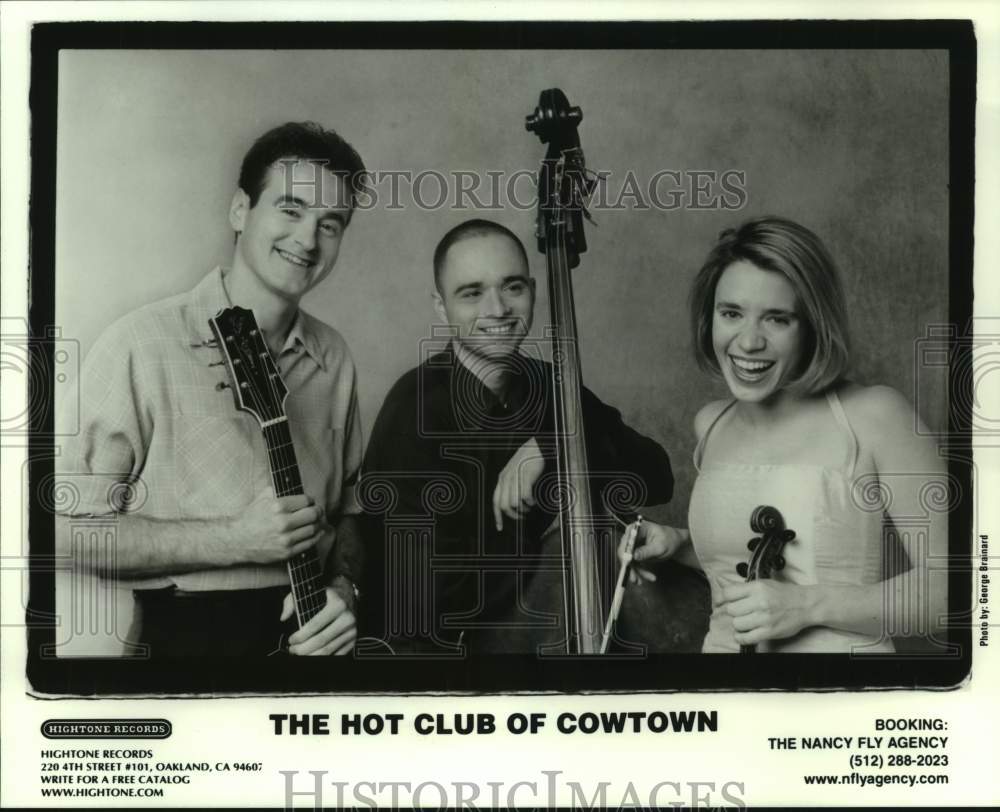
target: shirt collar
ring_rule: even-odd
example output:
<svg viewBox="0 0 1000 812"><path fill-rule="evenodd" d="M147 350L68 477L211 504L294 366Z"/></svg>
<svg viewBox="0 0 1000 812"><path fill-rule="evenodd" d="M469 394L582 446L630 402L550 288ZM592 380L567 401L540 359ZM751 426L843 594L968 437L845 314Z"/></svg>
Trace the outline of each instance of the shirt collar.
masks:
<svg viewBox="0 0 1000 812"><path fill-rule="evenodd" d="M191 292L191 301L198 314L201 324L195 325L195 331L200 335L207 326L207 319L216 315L219 311L232 305L223 281L225 270L217 265ZM299 308L297 311L282 351L301 346L314 362L325 371L326 365L312 319Z"/></svg>
<svg viewBox="0 0 1000 812"><path fill-rule="evenodd" d="M456 391L471 393L477 393L478 399L493 406L506 408L520 404L524 397L525 382L523 374L514 373L509 376L504 398L501 398L488 387L482 381L461 359L453 342L447 350L451 358L454 375L463 379L461 383L455 386Z"/></svg>
<svg viewBox="0 0 1000 812"><path fill-rule="evenodd" d="M217 266L208 274L201 281L190 293L190 300L193 307L197 312L197 318L206 317L196 328L200 334L207 327L207 318L215 316L220 310L230 307L231 303L223 283L223 270Z"/></svg>
<svg viewBox="0 0 1000 812"><path fill-rule="evenodd" d="M325 371L326 365L314 327L312 318L300 309L297 310L295 318L290 329L282 352L294 347L301 346L317 365Z"/></svg>

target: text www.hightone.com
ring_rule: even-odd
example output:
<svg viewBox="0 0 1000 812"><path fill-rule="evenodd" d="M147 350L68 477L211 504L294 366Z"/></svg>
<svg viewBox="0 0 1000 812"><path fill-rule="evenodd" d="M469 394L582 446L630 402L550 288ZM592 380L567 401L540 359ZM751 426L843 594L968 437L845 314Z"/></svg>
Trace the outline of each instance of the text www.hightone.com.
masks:
<svg viewBox="0 0 1000 812"><path fill-rule="evenodd" d="M161 788L116 788L85 787L73 788L62 787L58 788L41 788L41 796L46 797L163 797L165 791Z"/></svg>

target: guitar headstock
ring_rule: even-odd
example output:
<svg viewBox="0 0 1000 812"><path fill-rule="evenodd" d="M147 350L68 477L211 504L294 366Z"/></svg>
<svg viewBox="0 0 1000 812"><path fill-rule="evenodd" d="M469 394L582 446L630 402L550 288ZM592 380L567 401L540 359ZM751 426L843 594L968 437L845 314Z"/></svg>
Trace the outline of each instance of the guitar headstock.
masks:
<svg viewBox="0 0 1000 812"><path fill-rule="evenodd" d="M208 320L224 359L237 409L251 413L263 427L285 416L284 403L287 391L274 363L252 311L238 307L229 307Z"/></svg>
<svg viewBox="0 0 1000 812"><path fill-rule="evenodd" d="M771 506L758 506L751 515L750 524L751 530L762 535L752 538L747 544L753 554L749 563L742 563L737 566L737 573L748 581L770 578L775 571L783 569L785 561L782 553L786 544L795 539L796 535L794 531L786 528L784 519L780 511Z"/></svg>

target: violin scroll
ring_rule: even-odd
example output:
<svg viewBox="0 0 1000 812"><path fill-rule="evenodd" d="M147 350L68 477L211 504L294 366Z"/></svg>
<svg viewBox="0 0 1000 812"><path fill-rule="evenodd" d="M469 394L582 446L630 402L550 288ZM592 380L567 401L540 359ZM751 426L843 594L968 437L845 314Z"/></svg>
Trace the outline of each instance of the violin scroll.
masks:
<svg viewBox="0 0 1000 812"><path fill-rule="evenodd" d="M794 540L796 536L795 531L787 528L782 513L772 506L762 505L753 510L750 520L751 530L762 535L750 539L747 545L752 554L750 561L739 563L736 568L737 573L748 582L770 578L773 573L782 570L786 563L782 553L785 545ZM741 654L755 653L756 647L752 645L741 645L740 650Z"/></svg>
<svg viewBox="0 0 1000 812"><path fill-rule="evenodd" d="M753 531L759 533L764 533L784 526L783 518L780 512L776 508L765 505L756 507L751 516L750 526Z"/></svg>

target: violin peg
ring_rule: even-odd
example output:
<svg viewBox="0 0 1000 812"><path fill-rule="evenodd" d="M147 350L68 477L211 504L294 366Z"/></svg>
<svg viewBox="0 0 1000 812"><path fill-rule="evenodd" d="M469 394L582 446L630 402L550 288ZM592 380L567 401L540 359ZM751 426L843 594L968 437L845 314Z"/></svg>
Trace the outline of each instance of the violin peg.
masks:
<svg viewBox="0 0 1000 812"><path fill-rule="evenodd" d="M746 578L748 573L748 566L746 562L742 562L737 565L736 570L738 575L743 578Z"/></svg>
<svg viewBox="0 0 1000 812"><path fill-rule="evenodd" d="M782 570L785 566L786 562L783 556L779 555L774 558L773 566L775 570Z"/></svg>
<svg viewBox="0 0 1000 812"><path fill-rule="evenodd" d="M784 542L789 542L795 539L796 537L795 531L790 529L785 529L782 536Z"/></svg>
<svg viewBox="0 0 1000 812"><path fill-rule="evenodd" d="M753 537L748 541L747 546L750 551L754 551L761 542L761 538L757 537Z"/></svg>

